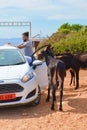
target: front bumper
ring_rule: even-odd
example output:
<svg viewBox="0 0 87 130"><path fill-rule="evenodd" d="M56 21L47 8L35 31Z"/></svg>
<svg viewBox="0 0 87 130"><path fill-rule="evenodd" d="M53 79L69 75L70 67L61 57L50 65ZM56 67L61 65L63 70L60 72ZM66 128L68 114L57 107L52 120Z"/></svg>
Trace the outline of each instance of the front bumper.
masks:
<svg viewBox="0 0 87 130"><path fill-rule="evenodd" d="M16 94L16 98L13 100L14 99L5 101L0 101L0 107L7 106L16 105L20 105L29 103L35 100L38 96L38 84L36 80L36 75L34 75L34 77L32 79L25 83L23 83L19 80L11 80L7 81L9 80L4 80L4 84L18 84L19 85L24 89L20 92L16 92L13 94ZM10 94L12 94L12 93L8 93ZM7 93L3 93L6 94L7 94Z"/></svg>

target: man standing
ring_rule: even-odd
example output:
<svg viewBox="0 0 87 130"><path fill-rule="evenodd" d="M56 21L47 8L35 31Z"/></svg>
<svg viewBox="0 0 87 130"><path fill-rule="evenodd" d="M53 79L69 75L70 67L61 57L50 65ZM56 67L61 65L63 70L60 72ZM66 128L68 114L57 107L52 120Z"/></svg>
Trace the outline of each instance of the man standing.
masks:
<svg viewBox="0 0 87 130"><path fill-rule="evenodd" d="M32 40L31 42L29 39L29 32L26 32L22 34L23 43L17 46L19 49L23 49L24 47L24 55L27 56L32 56L33 52Z"/></svg>

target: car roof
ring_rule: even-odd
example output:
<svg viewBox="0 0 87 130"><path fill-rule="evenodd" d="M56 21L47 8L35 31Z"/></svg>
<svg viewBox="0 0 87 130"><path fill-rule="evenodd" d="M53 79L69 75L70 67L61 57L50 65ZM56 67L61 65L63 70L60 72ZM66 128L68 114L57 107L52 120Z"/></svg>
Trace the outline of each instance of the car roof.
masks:
<svg viewBox="0 0 87 130"><path fill-rule="evenodd" d="M0 46L0 49L18 49L16 47L9 45L2 45L4 46Z"/></svg>

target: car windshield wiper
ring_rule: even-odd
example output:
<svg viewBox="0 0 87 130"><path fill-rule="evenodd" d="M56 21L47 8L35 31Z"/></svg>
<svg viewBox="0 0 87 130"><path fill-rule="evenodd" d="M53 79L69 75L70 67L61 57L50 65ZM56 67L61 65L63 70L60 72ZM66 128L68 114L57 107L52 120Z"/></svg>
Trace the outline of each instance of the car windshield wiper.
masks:
<svg viewBox="0 0 87 130"><path fill-rule="evenodd" d="M7 66L5 65L0 65L1 66Z"/></svg>
<svg viewBox="0 0 87 130"><path fill-rule="evenodd" d="M8 64L6 65L0 65L1 66L12 66Z"/></svg>
<svg viewBox="0 0 87 130"><path fill-rule="evenodd" d="M19 65L27 63L25 62L21 62L17 63L12 65Z"/></svg>

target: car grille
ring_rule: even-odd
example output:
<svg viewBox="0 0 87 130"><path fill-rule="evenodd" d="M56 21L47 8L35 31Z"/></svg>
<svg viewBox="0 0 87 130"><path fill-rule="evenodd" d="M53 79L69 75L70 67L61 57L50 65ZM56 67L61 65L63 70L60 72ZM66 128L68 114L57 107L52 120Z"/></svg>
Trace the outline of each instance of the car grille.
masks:
<svg viewBox="0 0 87 130"><path fill-rule="evenodd" d="M17 84L0 84L0 94L12 93L21 92L25 89L21 86Z"/></svg>
<svg viewBox="0 0 87 130"><path fill-rule="evenodd" d="M7 103L20 101L22 98L23 97L16 97L18 98L7 100L0 100L0 103Z"/></svg>

